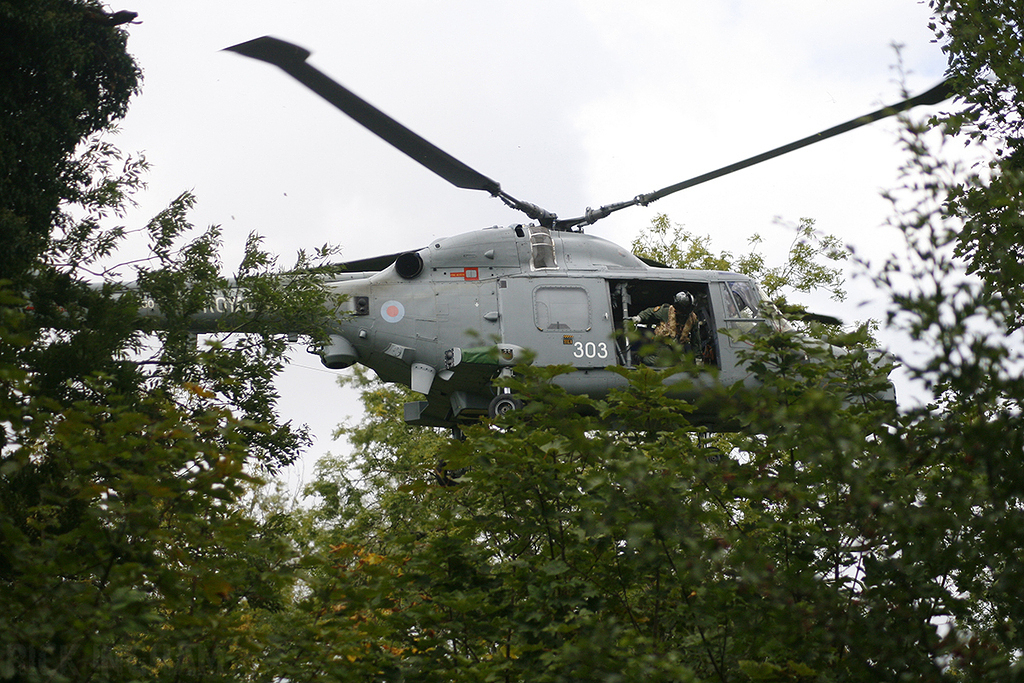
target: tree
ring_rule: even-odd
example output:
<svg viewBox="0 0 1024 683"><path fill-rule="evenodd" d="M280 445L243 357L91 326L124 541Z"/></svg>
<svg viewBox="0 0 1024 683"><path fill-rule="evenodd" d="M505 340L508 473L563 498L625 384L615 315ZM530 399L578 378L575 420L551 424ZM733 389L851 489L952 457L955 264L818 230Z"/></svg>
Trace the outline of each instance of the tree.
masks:
<svg viewBox="0 0 1024 683"><path fill-rule="evenodd" d="M970 272L978 275L995 296L1017 286L1022 277L1022 224L1020 207L1024 201L1024 139L1020 114L1024 101L1022 84L1024 61L1019 48L1024 13L1017 3L1004 3L991 0L930 0L929 5L936 16L931 26L948 57L949 71L964 104L957 111L939 118L951 134L962 133L968 141L991 151L987 163L952 187L944 199L949 216L962 223L955 240L958 255L964 258ZM1018 307L1009 311L1014 330L1024 321L1024 312Z"/></svg>
<svg viewBox="0 0 1024 683"><path fill-rule="evenodd" d="M141 73L125 50L126 33L94 21L95 13L103 12L98 2L6 0L0 4L0 115L0 231L5 237L5 248L0 259L0 273L11 279L21 274L44 248L60 212L60 203L87 194L84 189L91 175L88 157L74 158L74 151L81 141L102 130L124 115L129 99L138 89Z"/></svg>
<svg viewBox="0 0 1024 683"><path fill-rule="evenodd" d="M1024 207L1021 168L1021 56L1018 39L1024 15L1019 5L980 1L930 3L936 16L933 27L945 51L963 103L959 111L939 118L948 131L965 133L968 140L993 152L986 165L968 170L936 162L930 141L911 128L907 145L916 152L909 165L932 181L923 197L894 196L902 218L898 225L907 232L917 258L904 266L920 284L915 288L906 286L906 276L890 263L884 281L899 282L896 301L910 312L901 314L904 327L937 351L908 367L937 397L931 412L915 414L921 432L914 446L924 452L929 474L936 475L957 462L951 480L964 484L954 492L948 489L933 492L933 507L940 508L939 497L956 500L958 514L947 522L947 548L974 560L953 569L958 589L971 598L958 645L966 667L979 678L986 675L985 666L1012 674L1020 671L1020 602L1010 597L1012 584L1019 580L1021 494L1019 425L1021 400L1019 331L1024 303L1021 297L1020 216ZM957 258L948 258L951 246Z"/></svg>
<svg viewBox="0 0 1024 683"><path fill-rule="evenodd" d="M187 215L195 199L186 192L146 225L133 230L117 224L138 188L147 164L142 159L124 157L101 137L123 113L138 84L138 69L125 51L125 33L94 1L50 0L43 3L0 3L4 79L0 79L0 217L5 237L0 296L0 575L0 680L234 679L252 671L266 641L265 616L285 605L294 581L294 547L286 541L290 528L280 514L254 515L244 504L260 475L271 474L295 458L307 442L303 428L285 422L276 414L273 384L290 331L314 346L325 338L329 302L319 278L331 249L300 255L294 268L285 274L252 235L237 274L230 282L221 275L216 226L195 236ZM245 300L222 318L222 327L197 345L192 322L217 294ZM118 248L134 233L148 242L149 258L119 265Z"/></svg>
<svg viewBox="0 0 1024 683"><path fill-rule="evenodd" d="M629 386L602 399L567 395L549 380L567 368L521 368L510 386L530 400L523 409L466 430L466 440L454 442L431 430L411 431L394 412L403 392L366 384L367 420L343 431L357 444L356 460L336 459L320 468L314 509L287 513L272 501L249 504L256 474L271 472L301 449L301 432L278 422L269 390L286 329L301 328L315 345L328 301L316 281L325 252L305 258L284 277L254 237L235 281L249 296L246 316L229 317L213 345L196 348L187 323L214 292L233 286L220 276L216 228L188 241L190 196L184 195L145 227L153 257L137 269L137 287L84 281L87 272L102 273L128 229L107 226L138 183L142 161L122 165L115 150L94 139L73 156L78 115L63 116L73 141L48 156L5 152L4 218L21 230L11 264L15 285L0 288L0 417L5 439L0 456L0 680L252 679L505 680L1013 681L1021 679L1021 548L1024 544L1019 312L1024 309L1011 218L1018 210L1011 152L997 157L983 176L948 163L921 122L905 121L906 183L889 194L908 250L876 268L876 283L893 301L888 321L922 344L899 360L935 399L917 409L871 400L888 375L857 343L841 355L790 331L761 330L747 336L749 366L766 390L727 389L734 419L744 431L723 438L724 459L706 450L685 418L690 406L666 396L656 369L623 370ZM1018 10L977 1L931 3L969 111L965 118L947 117L945 131L969 130L981 143L1014 146ZM770 268L756 258L715 255L709 241L674 230L667 218L655 223L647 256L729 262L785 285L840 287L829 242L817 242L805 222L789 257L803 266ZM36 21L57 45L95 4L52 1ZM136 329L142 302L159 307L149 338ZM40 177L57 202L26 208ZM86 99L85 115L104 127L105 98ZM60 63L53 78L72 84L83 63ZM15 120L33 110L5 96L5 115ZM116 44L120 29L105 24L99 46Z"/></svg>
<svg viewBox="0 0 1024 683"><path fill-rule="evenodd" d="M315 269L290 275L284 288L281 275L267 270L273 263L252 244L237 284L248 294L247 335L225 334L199 347L188 332L189 317L206 306L209 294L226 286L213 261L214 229L177 249L161 247L189 227L179 213L190 201L185 197L150 225L157 247L156 267L140 267L137 288L88 286L55 264L40 259L30 311L22 298L5 289L3 353L3 416L6 445L0 465L0 578L5 604L0 647L11 656L0 669L3 679L131 679L140 675L178 676L199 671L227 678L257 655L260 641L253 639L251 619L280 607L291 581L293 547L284 540L287 529L274 520L255 519L240 505L261 474L271 474L295 457L306 441L303 431L280 421L274 409L273 379L286 344L279 332L282 311L301 319L325 308ZM137 329L147 322L137 314L142 295L151 298L162 310L155 349ZM55 296L38 283L64 283ZM261 323L259 312L275 312Z"/></svg>
<svg viewBox="0 0 1024 683"><path fill-rule="evenodd" d="M652 219L651 225L634 240L631 250L637 255L673 268L707 270L732 271L748 275L760 283L766 295L784 312L800 320L806 317L806 310L788 303L787 297L798 293L825 292L834 300L841 301L845 298L845 278L840 264L850 255L837 237L819 232L813 219L803 218L796 227L784 263L769 268L764 255L758 249L764 240L757 233L748 240L752 250L747 254L737 257L728 252L713 253L711 246L711 237L687 233L684 226L672 223L667 215L659 214Z"/></svg>

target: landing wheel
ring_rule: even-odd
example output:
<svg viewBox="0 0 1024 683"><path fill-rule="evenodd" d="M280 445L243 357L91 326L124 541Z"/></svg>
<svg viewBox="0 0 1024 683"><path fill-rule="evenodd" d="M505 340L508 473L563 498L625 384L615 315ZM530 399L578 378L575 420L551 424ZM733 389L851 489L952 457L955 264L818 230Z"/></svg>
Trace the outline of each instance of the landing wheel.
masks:
<svg viewBox="0 0 1024 683"><path fill-rule="evenodd" d="M522 401L514 397L510 394L499 394L489 403L489 416L493 418L503 415L511 411L520 409L523 405Z"/></svg>
<svg viewBox="0 0 1024 683"><path fill-rule="evenodd" d="M700 451L704 454L706 462L713 465L720 463L724 456L723 450L708 442L709 435L705 432L700 432L697 436Z"/></svg>

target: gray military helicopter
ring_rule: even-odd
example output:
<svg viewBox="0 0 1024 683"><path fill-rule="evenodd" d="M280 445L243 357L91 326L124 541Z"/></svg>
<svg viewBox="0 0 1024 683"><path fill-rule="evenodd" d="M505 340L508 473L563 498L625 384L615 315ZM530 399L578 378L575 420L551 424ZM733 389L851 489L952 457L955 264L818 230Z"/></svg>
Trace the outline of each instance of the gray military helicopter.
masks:
<svg viewBox="0 0 1024 683"><path fill-rule="evenodd" d="M939 103L953 94L947 81L922 94L778 148L673 185L566 219L511 196L495 181L467 166L366 102L306 62L311 52L277 38L263 37L225 49L276 65L372 132L457 187L485 191L530 218L532 223L488 228L437 240L418 250L346 263L346 271L330 276L324 285L343 300L328 346L320 351L323 365L336 370L360 363L374 370L381 380L406 385L426 399L405 404L405 420L412 425L454 428L485 415L495 416L520 405L515 397L495 387L495 379L527 359L538 365L571 365L575 370L554 379L571 393L601 396L627 382L612 366L631 367L647 361L624 331L641 311L683 298L690 323L685 345L694 360L694 372L667 372L664 381L674 395L695 402L711 388L754 382L739 353L747 344L728 331L762 325L788 326L764 298L756 282L738 273L673 269L643 260L609 241L583 233L581 228L627 207L641 205L917 106ZM712 406L696 416L710 431L722 427ZM892 390L883 399L896 399Z"/></svg>

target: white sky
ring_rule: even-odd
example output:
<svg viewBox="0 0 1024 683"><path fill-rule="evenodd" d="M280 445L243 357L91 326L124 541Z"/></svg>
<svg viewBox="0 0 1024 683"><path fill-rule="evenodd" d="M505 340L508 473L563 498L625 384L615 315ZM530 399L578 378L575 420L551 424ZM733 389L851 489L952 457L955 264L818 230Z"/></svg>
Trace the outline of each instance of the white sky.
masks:
<svg viewBox="0 0 1024 683"><path fill-rule="evenodd" d="M125 152L143 150L154 168L131 224L140 225L186 188L195 191L199 204L191 216L198 227L223 226L228 268L235 264L250 230L266 236L266 247L290 264L296 250L331 242L352 259L419 248L435 237L527 220L486 194L454 188L376 138L276 68L220 49L263 35L274 35L312 50L310 63L473 168L499 181L508 193L569 218L588 207L625 200L797 139L899 100L893 44L899 42L912 94L940 82L946 62L928 27L928 6L917 0L521 0L514 2L444 1L250 0L246 2L136 0L129 4L143 23L130 27L129 49L144 70L145 83L115 141ZM655 213L664 213L696 234L713 234L715 247L742 253L751 234L766 236L766 251L785 250L792 235L773 226L774 219L814 218L819 228L878 258L898 245L895 233L882 227L889 209L879 190L896 186L900 161L893 122L883 122L612 217L587 230L626 246ZM329 441L335 424L358 417L358 406L314 357L300 352L280 384L286 415L311 425L318 439L305 469L307 480L316 454L345 447ZM813 307L852 320L868 316L856 304L875 295L860 281L846 304Z"/></svg>

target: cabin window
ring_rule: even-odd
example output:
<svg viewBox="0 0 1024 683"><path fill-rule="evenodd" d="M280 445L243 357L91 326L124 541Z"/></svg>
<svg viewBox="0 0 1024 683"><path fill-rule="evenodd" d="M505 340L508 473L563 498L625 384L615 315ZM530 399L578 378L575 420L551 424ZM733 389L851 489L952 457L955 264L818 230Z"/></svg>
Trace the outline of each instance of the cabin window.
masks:
<svg viewBox="0 0 1024 683"><path fill-rule="evenodd" d="M557 332L585 332L591 330L591 307L588 295L584 288L573 286L539 286L534 291L534 307L535 323L538 330Z"/></svg>

